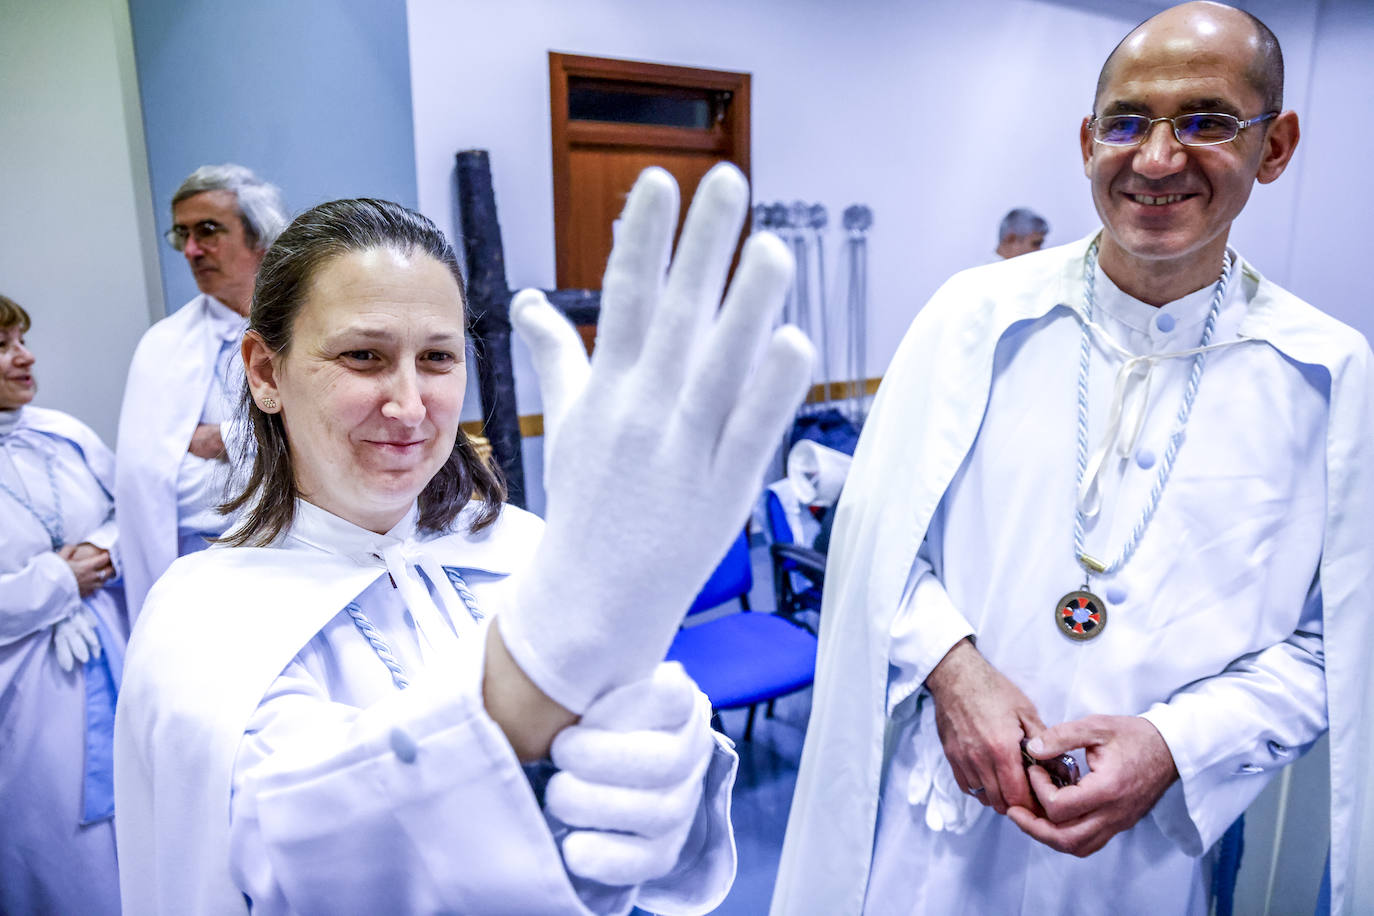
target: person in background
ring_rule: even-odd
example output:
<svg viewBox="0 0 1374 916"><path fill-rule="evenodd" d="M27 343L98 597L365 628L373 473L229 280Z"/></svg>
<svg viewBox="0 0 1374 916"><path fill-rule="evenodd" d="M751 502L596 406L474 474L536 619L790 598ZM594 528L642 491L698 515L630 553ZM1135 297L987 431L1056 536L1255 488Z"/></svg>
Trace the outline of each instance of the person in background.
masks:
<svg viewBox="0 0 1374 916"><path fill-rule="evenodd" d="M999 224L997 254L1004 260L1041 249L1049 229L1049 223L1036 212L1027 208L1015 208L1008 212Z"/></svg>
<svg viewBox="0 0 1374 916"><path fill-rule="evenodd" d="M118 427L116 497L118 501L125 591L132 621L136 619L148 590L175 558L204 548L208 538L220 535L232 521L217 512L227 484L229 421L242 379L239 345L246 323L256 273L263 254L287 223L279 191L241 165L205 165L189 175L172 197L172 227L164 234L169 244L183 254L201 293L144 333L130 365Z"/></svg>
<svg viewBox="0 0 1374 916"><path fill-rule="evenodd" d="M1168 8L1131 31L1107 58L1079 135L1082 163L1103 228L1068 246L955 274L916 317L884 379L840 502L827 570L815 699L772 908L775 914L1207 914L1215 876L1210 850L1272 779L1330 729L1332 912L1374 913L1374 801L1370 797L1374 682L1367 656L1374 639L1374 382L1365 338L1277 285L1227 244L1254 187L1280 179L1299 144L1298 114L1283 107L1283 60L1276 36L1249 12L1198 1Z"/></svg>
<svg viewBox="0 0 1374 916"><path fill-rule="evenodd" d="M120 910L114 827L111 747L115 698L128 630L115 558L117 541L113 499L114 455L86 425L64 413L31 405L37 389L34 357L24 341L31 317L15 301L0 295L0 913L117 914Z"/></svg>

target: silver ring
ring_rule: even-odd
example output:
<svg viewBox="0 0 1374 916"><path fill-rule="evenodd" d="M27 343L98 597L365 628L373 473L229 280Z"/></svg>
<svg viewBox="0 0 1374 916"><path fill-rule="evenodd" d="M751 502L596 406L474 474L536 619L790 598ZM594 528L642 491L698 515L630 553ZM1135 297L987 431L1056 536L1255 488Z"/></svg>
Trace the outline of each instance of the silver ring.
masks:
<svg viewBox="0 0 1374 916"><path fill-rule="evenodd" d="M972 788L968 790L968 794L975 796L982 795L986 791L984 787L980 787L976 788Z"/></svg>

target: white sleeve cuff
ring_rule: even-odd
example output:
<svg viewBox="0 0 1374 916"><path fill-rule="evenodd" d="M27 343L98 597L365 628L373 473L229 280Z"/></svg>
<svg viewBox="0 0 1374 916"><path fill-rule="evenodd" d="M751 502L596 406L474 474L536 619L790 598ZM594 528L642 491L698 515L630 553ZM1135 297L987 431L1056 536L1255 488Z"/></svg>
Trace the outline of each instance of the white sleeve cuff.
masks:
<svg viewBox="0 0 1374 916"><path fill-rule="evenodd" d="M1186 735L1190 726L1183 711L1164 703L1158 703L1141 716L1156 727L1168 746L1180 778L1153 807L1151 814L1158 827L1187 855L1200 856L1212 846L1260 793L1280 767L1291 759L1285 754L1281 759L1242 763L1237 766L1217 765L1201 767L1188 756Z"/></svg>
<svg viewBox="0 0 1374 916"><path fill-rule="evenodd" d="M941 582L928 569L920 576L895 616L890 629L889 678L886 712L890 717L897 706L921 688L926 678L956 643L974 635L974 630L950 600Z"/></svg>
<svg viewBox="0 0 1374 916"><path fill-rule="evenodd" d="M113 549L118 537L118 529L114 518L112 517L86 536L82 541L113 554Z"/></svg>
<svg viewBox="0 0 1374 916"><path fill-rule="evenodd" d="M0 645L7 645L65 619L82 606L77 579L67 562L54 551L44 551L15 573L0 575Z"/></svg>
<svg viewBox="0 0 1374 916"><path fill-rule="evenodd" d="M731 795L738 767L738 756L728 738L716 733L717 745L706 773L702 802L676 867L668 875L642 886L635 900L640 907L663 916L694 916L711 912L723 902L733 883L737 867L737 855L730 818Z"/></svg>

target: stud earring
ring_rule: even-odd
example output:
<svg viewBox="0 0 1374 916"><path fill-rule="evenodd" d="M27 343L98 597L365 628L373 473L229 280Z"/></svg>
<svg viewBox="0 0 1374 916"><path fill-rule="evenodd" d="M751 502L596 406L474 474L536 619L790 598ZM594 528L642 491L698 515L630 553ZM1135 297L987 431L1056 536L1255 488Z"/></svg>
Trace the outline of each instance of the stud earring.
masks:
<svg viewBox="0 0 1374 916"><path fill-rule="evenodd" d="M274 398L266 397L262 399L261 407L265 411L275 411L277 408L277 403Z"/></svg>

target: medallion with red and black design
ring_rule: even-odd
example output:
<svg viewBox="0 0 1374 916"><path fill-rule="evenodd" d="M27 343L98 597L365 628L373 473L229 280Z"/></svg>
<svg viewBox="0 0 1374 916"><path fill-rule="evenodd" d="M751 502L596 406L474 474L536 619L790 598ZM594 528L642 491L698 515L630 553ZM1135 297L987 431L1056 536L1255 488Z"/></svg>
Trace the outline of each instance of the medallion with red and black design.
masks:
<svg viewBox="0 0 1374 916"><path fill-rule="evenodd" d="M1060 630L1071 639L1083 641L1095 638L1105 629L1107 622L1107 614L1104 601L1096 595L1086 590L1074 590L1060 599L1055 612L1056 622Z"/></svg>

